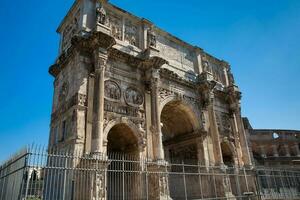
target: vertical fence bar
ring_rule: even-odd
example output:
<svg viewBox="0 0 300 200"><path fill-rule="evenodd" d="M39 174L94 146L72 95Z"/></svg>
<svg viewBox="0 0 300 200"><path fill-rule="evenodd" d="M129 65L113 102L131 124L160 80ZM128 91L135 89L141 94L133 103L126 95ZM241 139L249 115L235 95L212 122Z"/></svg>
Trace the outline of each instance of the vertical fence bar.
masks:
<svg viewBox="0 0 300 200"><path fill-rule="evenodd" d="M184 161L182 161L182 166L181 164L183 172L183 173L184 191L185 199L187 200L188 199L187 194L186 183L186 179L185 174L186 176L185 172L185 168Z"/></svg>

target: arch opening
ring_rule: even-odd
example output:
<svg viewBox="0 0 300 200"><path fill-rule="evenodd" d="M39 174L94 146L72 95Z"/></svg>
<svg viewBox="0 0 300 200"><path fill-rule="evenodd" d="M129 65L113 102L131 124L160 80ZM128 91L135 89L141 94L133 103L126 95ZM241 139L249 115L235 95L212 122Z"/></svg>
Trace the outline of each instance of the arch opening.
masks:
<svg viewBox="0 0 300 200"><path fill-rule="evenodd" d="M139 156L138 139L135 135L133 131L128 125L122 123L113 126L108 133L107 138L108 141L107 146L107 154L110 160L108 168L107 177L107 200L122 199L134 199L140 194L139 191L140 188L138 186L133 188L131 184L138 182L141 178L136 174L131 171L138 171L140 168L138 160L139 160Z"/></svg>
<svg viewBox="0 0 300 200"><path fill-rule="evenodd" d="M134 133L130 127L129 127L125 124L117 124L111 128L108 134L107 139L108 140L107 149L108 154L115 154L113 153L126 154L136 155L139 153L138 150L138 140L134 134Z"/></svg>
<svg viewBox="0 0 300 200"><path fill-rule="evenodd" d="M165 159L172 162L180 162L184 161L186 163L197 162L197 143L195 142L195 138L198 135L194 133L197 129L197 119L191 108L187 105L180 101L171 101L164 106L161 112L161 127Z"/></svg>
<svg viewBox="0 0 300 200"><path fill-rule="evenodd" d="M221 143L221 147L222 153L223 163L228 166L234 166L235 162L234 164L234 156L232 151L230 147L227 143L223 142Z"/></svg>

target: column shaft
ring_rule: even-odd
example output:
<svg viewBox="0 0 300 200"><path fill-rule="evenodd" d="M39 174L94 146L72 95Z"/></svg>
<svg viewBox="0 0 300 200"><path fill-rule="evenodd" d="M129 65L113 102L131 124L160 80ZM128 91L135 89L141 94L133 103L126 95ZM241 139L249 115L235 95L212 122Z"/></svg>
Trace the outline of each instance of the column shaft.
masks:
<svg viewBox="0 0 300 200"><path fill-rule="evenodd" d="M91 151L94 153L102 153L103 151L103 134L104 112L104 87L105 69L107 57L106 55L97 51L95 54L95 74L94 89L93 110L93 121L92 136L92 140Z"/></svg>
<svg viewBox="0 0 300 200"><path fill-rule="evenodd" d="M285 156L289 157L290 156L290 152L289 145L285 144L284 143L285 152Z"/></svg>
<svg viewBox="0 0 300 200"><path fill-rule="evenodd" d="M278 150L278 146L274 144L273 146L272 144L273 154L274 157L278 157L279 156L278 152L277 148Z"/></svg>
<svg viewBox="0 0 300 200"><path fill-rule="evenodd" d="M294 145L295 152L297 157L300 157L300 154L299 145L297 144Z"/></svg>
<svg viewBox="0 0 300 200"><path fill-rule="evenodd" d="M264 145L261 145L259 146L260 150L261 157L266 158L267 157L266 154Z"/></svg>
<svg viewBox="0 0 300 200"><path fill-rule="evenodd" d="M243 124L243 123L240 112L240 108L237 108L235 113L236 121L238 126L240 142L241 144L241 148L243 155L243 161L245 165L252 165L252 161L251 160L249 148L248 141L248 136L247 138L245 130Z"/></svg>
<svg viewBox="0 0 300 200"><path fill-rule="evenodd" d="M154 158L157 160L164 160L164 154L162 137L161 126L160 114L159 99L158 97L159 95L158 81L157 79L153 79L151 83L151 106L152 114L151 112L152 119L152 123L153 141Z"/></svg>
<svg viewBox="0 0 300 200"><path fill-rule="evenodd" d="M236 150L238 158L237 158L239 165L243 165L244 163L242 157L243 157L242 154L242 150L241 145L239 141L239 137L240 139L238 132L239 134L238 126L236 118L236 115L233 113L231 116L230 120L231 122L232 130L234 135L235 141Z"/></svg>
<svg viewBox="0 0 300 200"><path fill-rule="evenodd" d="M210 97L210 102L207 109L208 111L209 119L211 123L210 124L210 132L211 136L214 146L214 153L215 161L217 165L221 165L223 164L223 160L222 153L221 144L219 136L219 131L217 127L217 123L216 118L214 107L214 97L213 92L209 92L211 93L209 99Z"/></svg>

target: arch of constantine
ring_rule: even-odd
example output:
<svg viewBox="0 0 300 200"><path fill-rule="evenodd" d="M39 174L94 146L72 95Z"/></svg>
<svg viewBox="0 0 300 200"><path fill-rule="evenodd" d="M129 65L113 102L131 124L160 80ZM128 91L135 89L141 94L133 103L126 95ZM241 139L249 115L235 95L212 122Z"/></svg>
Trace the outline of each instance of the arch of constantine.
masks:
<svg viewBox="0 0 300 200"><path fill-rule="evenodd" d="M49 70L54 79L54 89L49 142L48 147L34 146L24 148L5 162L0 165L0 199L7 200L33 199L56 200L159 200L232 199L270 200L275 199L300 199L300 131L292 130L253 129L248 119L241 117L241 93L235 82L229 63L213 56L198 47L187 43L156 26L149 20L137 17L115 6L106 0L76 0L57 29L60 36L59 55Z"/></svg>
<svg viewBox="0 0 300 200"><path fill-rule="evenodd" d="M73 152L77 152L94 157L108 157L114 153L130 155L136 158L146 158L155 164L150 167L157 171L169 163L180 162L220 167L233 166L239 167L252 166L246 133L242 122L240 105L241 93L234 81L230 66L227 62L214 57L200 48L187 43L166 32L145 19L137 17L105 1L85 0L77 0L60 25L57 31L61 36L59 55L54 65L50 67L49 72L54 78L54 92L49 147ZM165 187L166 177L150 180L154 185L158 185L160 189ZM169 192L153 192L153 199L163 199Z"/></svg>

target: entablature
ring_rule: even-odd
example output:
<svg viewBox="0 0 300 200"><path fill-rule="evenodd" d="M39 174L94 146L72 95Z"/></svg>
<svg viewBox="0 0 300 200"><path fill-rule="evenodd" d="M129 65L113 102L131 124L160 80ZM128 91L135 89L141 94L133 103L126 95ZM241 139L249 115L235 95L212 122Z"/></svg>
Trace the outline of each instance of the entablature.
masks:
<svg viewBox="0 0 300 200"><path fill-rule="evenodd" d="M105 25L110 33L110 35L115 41L114 49L124 53L132 55L137 58L141 56L146 49L152 48L157 50L157 55L169 63L164 68L168 68L184 78L192 80L196 80L197 76L203 72L209 72L213 75L213 79L221 85L227 86L233 78L227 78L233 74L231 74L229 64L210 55L200 48L187 43L154 25L153 23L146 19L138 17L112 4L105 1L93 2L83 1L77 0L63 21L57 31L62 34L62 41L70 41L68 45L63 45L60 58L67 53L72 46L73 37L78 38L77 36L87 36L91 35L95 32L99 18L103 20L103 14L105 19ZM71 31L72 35L68 35L66 40L64 33L78 16L80 19L74 21L78 21L79 25L75 25L78 29ZM55 75L57 72L57 66L54 65L51 70ZM98 12L104 9L100 16L97 16ZM87 19L83 19L84 14ZM98 9L100 5L102 9Z"/></svg>

